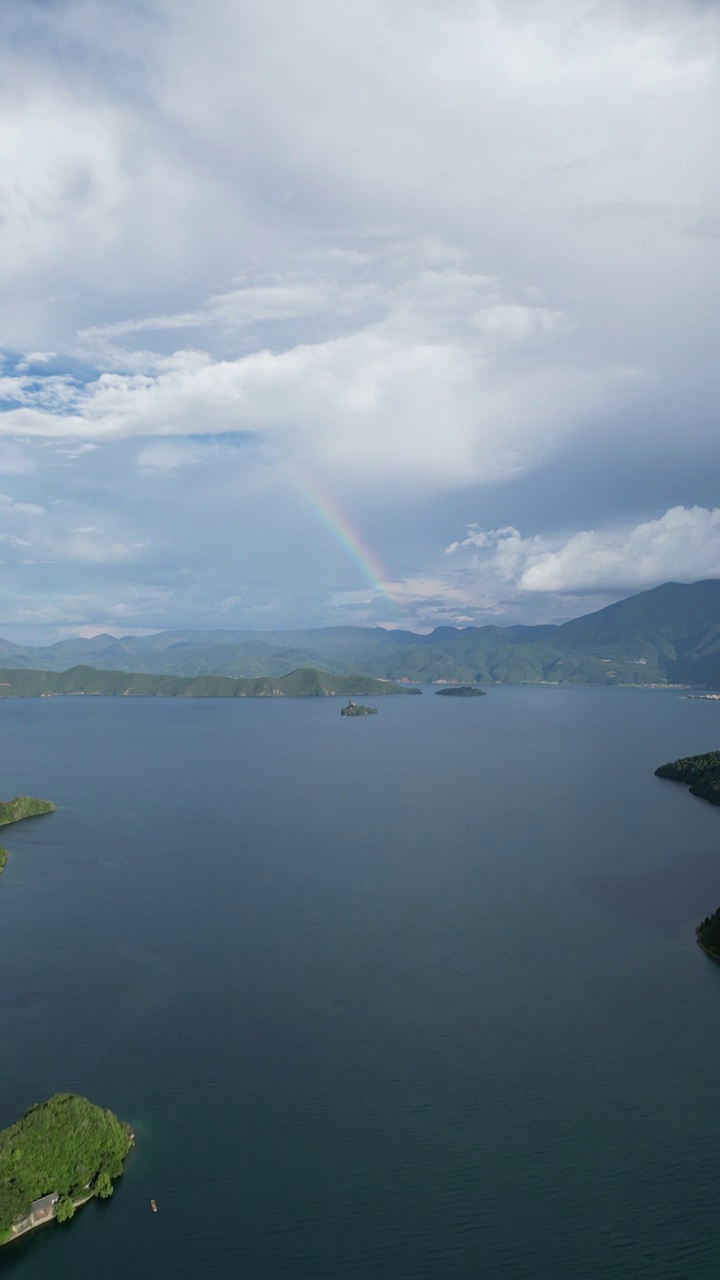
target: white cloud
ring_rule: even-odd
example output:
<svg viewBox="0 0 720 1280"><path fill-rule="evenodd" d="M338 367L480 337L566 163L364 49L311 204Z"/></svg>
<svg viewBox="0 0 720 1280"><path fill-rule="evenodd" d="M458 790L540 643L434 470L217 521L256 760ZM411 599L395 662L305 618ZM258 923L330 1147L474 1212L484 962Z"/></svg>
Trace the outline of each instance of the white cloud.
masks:
<svg viewBox="0 0 720 1280"><path fill-rule="evenodd" d="M669 580L692 581L720 576L720 509L675 507L666 511L661 517L633 525L565 534L524 537L512 527L487 532L471 525L465 538L448 546L447 553L474 552L477 573L520 592L571 594L641 590Z"/></svg>
<svg viewBox="0 0 720 1280"><path fill-rule="evenodd" d="M119 5L113 0L70 0L57 6L0 5L0 344L8 353L0 368L0 473L12 477L14 536L25 537L33 507L48 506L41 549L59 565L45 583L72 610L80 575L131 563L136 575L189 574L154 612L184 607L201 622L235 592L232 564L216 572L215 549L229 541L252 565L255 610L280 597L278 620L293 623L282 486L300 470L377 525L383 556L382 531L410 511L399 609L413 609L413 590L427 617L466 619L518 596L533 609L549 583L649 582L654 558L638 520L609 530L611 502L596 479L621 440L628 510L654 511L681 499L712 505L708 479L720 458L715 422L720 172L714 161L720 9L688 0L580 5L571 0L446 0L299 0L283 7L209 0L202 9L165 0ZM439 528L457 528L483 485L484 524L506 528L434 565ZM533 537L517 533L540 507L532 487L571 467L584 493L552 500ZM357 579L318 565L315 576L357 609L377 607L347 596ZM675 551L682 570L681 533L665 524L669 576ZM293 551L314 546L311 521L292 530ZM199 536L179 550L188 508ZM683 489L671 469L678 446L684 451ZM577 513L587 497L589 533L577 533ZM54 509L59 475L69 506ZM697 546L697 570L716 561ZM102 537L69 531L102 525Z"/></svg>
<svg viewBox="0 0 720 1280"><path fill-rule="evenodd" d="M230 443L225 441L205 438L204 440L187 440L177 439L165 442L164 441L144 446L137 455L138 466L148 472L171 472L180 467L206 465L233 460L238 450Z"/></svg>
<svg viewBox="0 0 720 1280"><path fill-rule="evenodd" d="M36 517L44 514L44 509L41 505L34 503L28 503L16 501L11 495L0 493L0 515L7 514L23 517Z"/></svg>
<svg viewBox="0 0 720 1280"><path fill-rule="evenodd" d="M195 349L155 358L143 372L105 372L85 386L60 377L4 376L5 395L21 403L2 417L0 430L31 437L109 440L121 438L248 433L265 437L286 465L310 457L314 468L342 483L344 478L441 489L460 484L507 479L544 458L601 406L624 399L637 376L619 364L593 368L570 360L563 344L572 327L568 316L533 299L512 300L502 282L454 265L427 267L425 243L406 244L404 262L392 281L379 279L389 248L384 244L374 255L375 281L364 261L360 281L352 261L333 284L334 315L348 320L349 333L222 360ZM197 446L149 445L140 456L141 466L166 468L199 460ZM291 280L262 288L264 315L274 309L268 300L276 288L281 312L295 286ZM372 317L359 327L353 323L359 297L372 298ZM243 312L252 319L258 292L250 286Z"/></svg>
<svg viewBox="0 0 720 1280"><path fill-rule="evenodd" d="M36 463L23 446L11 440L0 441L0 474L16 476L28 475L36 469Z"/></svg>
<svg viewBox="0 0 720 1280"><path fill-rule="evenodd" d="M170 605L173 596L170 590L154 586L129 584L123 589L123 599L111 596L109 588L94 594L89 592L63 592L51 597L37 597L19 592L9 607L4 610L4 625L38 628L45 627L62 628L64 634L79 634L82 629L89 627L93 633L108 631L112 634L146 634L153 629L142 625L142 619L155 616ZM140 626L132 625L134 620L139 620Z"/></svg>

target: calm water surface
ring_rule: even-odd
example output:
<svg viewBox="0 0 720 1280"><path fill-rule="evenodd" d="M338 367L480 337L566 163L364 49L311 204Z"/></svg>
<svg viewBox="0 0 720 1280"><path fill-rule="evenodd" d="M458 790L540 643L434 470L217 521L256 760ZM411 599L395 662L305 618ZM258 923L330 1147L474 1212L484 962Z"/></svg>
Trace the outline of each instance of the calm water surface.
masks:
<svg viewBox="0 0 720 1280"><path fill-rule="evenodd" d="M716 1280L720 1266L720 1074L720 973L694 947L693 925L720 902L720 812L652 776L658 762L720 745L720 707L665 691L509 688L470 702L426 696L382 700L376 718L341 720L337 700L215 701L92 699L13 700L0 703L1 796L25 792L55 799L58 813L6 830L11 858L0 885L0 1126L57 1089L81 1092L133 1122L139 1141L113 1198L2 1250L0 1269L16 1280L225 1280L346 1280L581 1278Z"/></svg>

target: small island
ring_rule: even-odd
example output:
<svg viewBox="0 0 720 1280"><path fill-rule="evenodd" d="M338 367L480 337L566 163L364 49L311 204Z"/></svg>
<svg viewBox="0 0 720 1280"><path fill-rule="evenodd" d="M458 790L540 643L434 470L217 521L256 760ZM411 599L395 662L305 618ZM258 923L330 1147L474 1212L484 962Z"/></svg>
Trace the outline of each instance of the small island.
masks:
<svg viewBox="0 0 720 1280"><path fill-rule="evenodd" d="M487 696L484 691L474 686L449 686L436 690L436 694L439 696L464 697L462 698Z"/></svg>
<svg viewBox="0 0 720 1280"><path fill-rule="evenodd" d="M0 1244L4 1244L48 1221L68 1221L79 1206L95 1196L106 1198L113 1193L113 1183L122 1173L124 1160L132 1147L134 1136L129 1126L118 1119L111 1111L100 1108L81 1096L70 1094L56 1094L47 1101L30 1107L19 1121L0 1132Z"/></svg>
<svg viewBox="0 0 720 1280"><path fill-rule="evenodd" d="M377 708L367 706L349 701L347 705L341 708L341 716L359 716L377 713Z"/></svg>
<svg viewBox="0 0 720 1280"><path fill-rule="evenodd" d="M8 801L0 803L0 825L7 825L31 817L45 814L55 811L54 803L27 796L20 796ZM2 873L7 861L8 855L7 850L0 846L0 873Z"/></svg>

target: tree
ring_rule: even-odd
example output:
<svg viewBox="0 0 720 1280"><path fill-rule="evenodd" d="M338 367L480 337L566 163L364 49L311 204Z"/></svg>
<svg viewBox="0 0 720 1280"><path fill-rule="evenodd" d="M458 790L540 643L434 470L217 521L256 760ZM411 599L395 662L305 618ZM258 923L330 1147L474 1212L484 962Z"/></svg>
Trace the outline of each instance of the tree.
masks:
<svg viewBox="0 0 720 1280"><path fill-rule="evenodd" d="M75 1211L75 1207L72 1200L69 1196L64 1196L59 1199L56 1209L56 1218L58 1222L64 1222L70 1220L74 1215Z"/></svg>
<svg viewBox="0 0 720 1280"><path fill-rule="evenodd" d="M93 1185L94 1194L101 1198L107 1198L112 1195L114 1190L110 1176L107 1172L102 1172L97 1175Z"/></svg>

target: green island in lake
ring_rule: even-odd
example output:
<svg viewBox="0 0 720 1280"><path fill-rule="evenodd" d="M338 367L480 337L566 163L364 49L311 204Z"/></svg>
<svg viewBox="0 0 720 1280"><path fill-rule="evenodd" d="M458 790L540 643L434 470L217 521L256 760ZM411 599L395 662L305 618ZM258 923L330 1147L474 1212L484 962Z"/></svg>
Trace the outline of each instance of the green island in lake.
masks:
<svg viewBox="0 0 720 1280"><path fill-rule="evenodd" d="M658 767L655 771L656 776L680 782L689 786L690 793L713 804L720 805L720 752L715 751L699 755L681 758ZM708 916L697 926L696 937L698 944L704 952L714 960L720 962L720 907L714 913Z"/></svg>
<svg viewBox="0 0 720 1280"><path fill-rule="evenodd" d="M349 701L347 705L341 709L341 716L360 716L372 714L377 714L376 708L354 703L353 701Z"/></svg>
<svg viewBox="0 0 720 1280"><path fill-rule="evenodd" d="M440 696L462 697L463 698L487 696L484 690L472 686L449 686L436 690L436 694Z"/></svg>
<svg viewBox="0 0 720 1280"><path fill-rule="evenodd" d="M0 825L7 825L31 817L45 814L55 811L55 803L25 796L20 796L8 801L0 803ZM0 845L0 874L6 865L8 854L6 849Z"/></svg>
<svg viewBox="0 0 720 1280"><path fill-rule="evenodd" d="M122 1174L124 1161L135 1139L131 1129L111 1112L93 1104L83 1097L71 1094L56 1094L47 1101L30 1107L19 1121L0 1132L0 1244L5 1243L50 1220L62 1222L71 1218L79 1205L96 1196L106 1198L112 1194L114 1181Z"/></svg>

